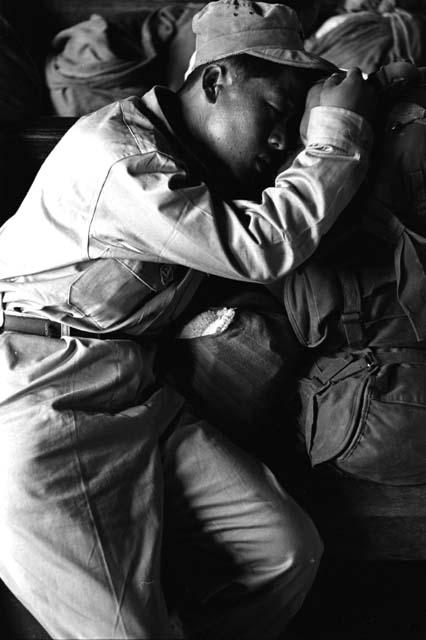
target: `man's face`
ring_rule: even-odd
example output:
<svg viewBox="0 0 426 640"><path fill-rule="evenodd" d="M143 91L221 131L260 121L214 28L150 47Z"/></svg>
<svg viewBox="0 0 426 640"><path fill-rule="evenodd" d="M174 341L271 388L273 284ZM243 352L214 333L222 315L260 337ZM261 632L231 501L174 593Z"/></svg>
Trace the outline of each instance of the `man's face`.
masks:
<svg viewBox="0 0 426 640"><path fill-rule="evenodd" d="M307 90L306 82L297 79L297 73L291 72L284 66L272 77L263 77L239 78L223 87L206 123L209 147L221 164L223 176L228 190L233 196L238 190L243 197L257 197L265 187L272 185L278 169L286 160L289 153L294 150L299 139L299 124L303 112Z"/></svg>

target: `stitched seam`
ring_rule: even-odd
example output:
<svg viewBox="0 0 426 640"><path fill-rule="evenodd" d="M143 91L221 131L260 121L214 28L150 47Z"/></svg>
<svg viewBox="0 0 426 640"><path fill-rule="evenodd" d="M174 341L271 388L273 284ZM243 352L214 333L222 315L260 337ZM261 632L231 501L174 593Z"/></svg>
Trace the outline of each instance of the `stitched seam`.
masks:
<svg viewBox="0 0 426 640"><path fill-rule="evenodd" d="M77 447L75 447L74 452L80 474L80 486L86 505L96 542L98 551L111 592L117 607L117 615L120 619L121 626L127 636L127 631L121 615L119 612L120 605L120 601L114 587L112 578L104 552L96 521L95 515L91 507L90 499L86 490L86 484L84 480L84 476L80 459L77 451ZM77 423L74 410L71 409L74 426L75 439L76 439Z"/></svg>
<svg viewBox="0 0 426 640"><path fill-rule="evenodd" d="M176 158L169 154L154 147L149 151L144 149L140 146L140 142L135 134L133 129L130 124L127 120L122 108L122 106L120 103L120 107L122 118L123 124L125 125L132 137L141 155L146 155L150 153L155 153L164 158L166 158L171 161L176 167ZM127 157L131 157L139 155L137 154L130 154L131 155Z"/></svg>
<svg viewBox="0 0 426 640"><path fill-rule="evenodd" d="M365 393L367 397L366 398L361 409L361 413L359 419L359 430L353 441L346 452L341 456L341 460L348 460L355 451L357 447L361 440L365 435L367 427L367 422L366 417L368 413L370 407L372 396L371 385L367 384L372 378L367 378L359 395L362 397ZM355 402L353 406L355 408L358 402Z"/></svg>
<svg viewBox="0 0 426 640"><path fill-rule="evenodd" d="M152 291L153 292L157 294L158 290L147 282L140 276L133 271L124 261L118 258L114 259L120 264L139 281Z"/></svg>
<svg viewBox="0 0 426 640"><path fill-rule="evenodd" d="M424 408L426 406L426 402L418 402L411 400L386 400L380 399L375 402L380 403L386 405L394 405L415 406L419 406Z"/></svg>

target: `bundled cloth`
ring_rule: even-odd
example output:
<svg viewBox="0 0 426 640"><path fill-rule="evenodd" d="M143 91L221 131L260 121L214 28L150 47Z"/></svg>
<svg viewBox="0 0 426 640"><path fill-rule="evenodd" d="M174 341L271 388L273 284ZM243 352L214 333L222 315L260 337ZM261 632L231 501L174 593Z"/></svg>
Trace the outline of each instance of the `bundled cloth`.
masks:
<svg viewBox="0 0 426 640"><path fill-rule="evenodd" d="M41 101L41 80L35 65L10 25L1 15L0 18L0 125L15 123L30 115L34 116L39 112Z"/></svg>
<svg viewBox="0 0 426 640"><path fill-rule="evenodd" d="M180 85L195 45L195 37L191 30L192 17L200 8L200 4L166 6L154 11L141 11L108 19L95 13L88 19L58 33L52 41L52 51L47 58L45 71L47 84L54 112L62 116L80 116L97 109L115 100L144 93L156 84L162 84L174 89Z"/></svg>
<svg viewBox="0 0 426 640"><path fill-rule="evenodd" d="M405 59L418 65L424 65L426 61L424 41L424 30L426 22L426 3L422 0L346 0L342 8L342 12L329 18L306 43L306 48L312 52L325 58L342 68L357 66L365 73L372 73L385 64Z"/></svg>

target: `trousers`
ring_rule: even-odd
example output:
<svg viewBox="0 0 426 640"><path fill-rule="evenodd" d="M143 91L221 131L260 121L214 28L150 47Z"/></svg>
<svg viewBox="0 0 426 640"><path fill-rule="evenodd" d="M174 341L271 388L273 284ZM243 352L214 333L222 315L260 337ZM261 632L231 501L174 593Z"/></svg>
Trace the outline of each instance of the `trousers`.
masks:
<svg viewBox="0 0 426 640"><path fill-rule="evenodd" d="M237 447L219 431L191 413L181 396L168 386L155 387L154 367L155 349L126 340L56 339L5 332L0 339L0 577L53 638L159 638L192 637L236 640L278 637L302 604L316 574L323 547L313 523L263 464ZM169 620L172 606L180 615L182 629L176 629Z"/></svg>

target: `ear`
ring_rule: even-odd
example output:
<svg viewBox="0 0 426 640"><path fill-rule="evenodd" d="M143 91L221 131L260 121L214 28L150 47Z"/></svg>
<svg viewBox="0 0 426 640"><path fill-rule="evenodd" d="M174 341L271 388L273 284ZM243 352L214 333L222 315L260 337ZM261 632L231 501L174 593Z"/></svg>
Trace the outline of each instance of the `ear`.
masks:
<svg viewBox="0 0 426 640"><path fill-rule="evenodd" d="M219 93L225 82L225 76L226 72L225 68L217 64L210 64L203 70L202 79L202 85L204 93L208 101L213 104L216 103Z"/></svg>

